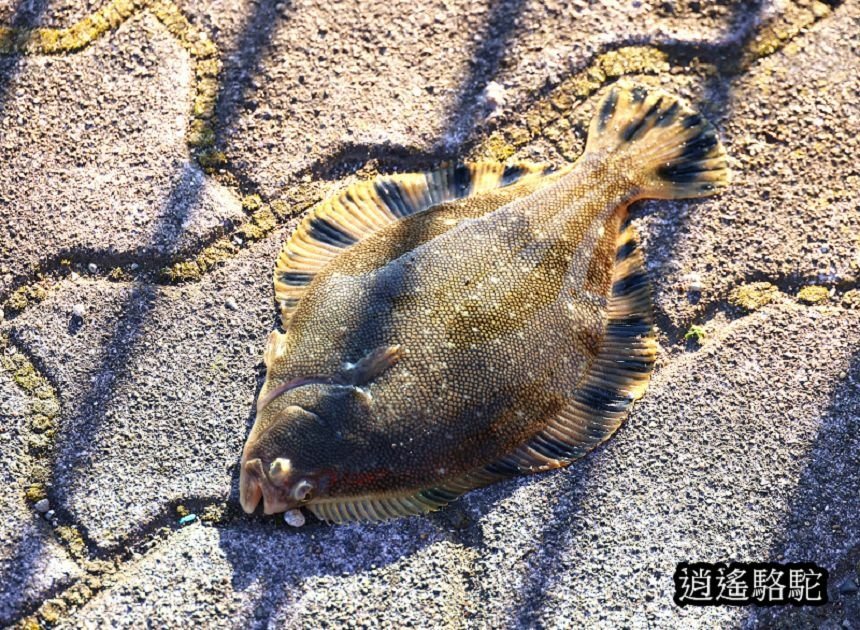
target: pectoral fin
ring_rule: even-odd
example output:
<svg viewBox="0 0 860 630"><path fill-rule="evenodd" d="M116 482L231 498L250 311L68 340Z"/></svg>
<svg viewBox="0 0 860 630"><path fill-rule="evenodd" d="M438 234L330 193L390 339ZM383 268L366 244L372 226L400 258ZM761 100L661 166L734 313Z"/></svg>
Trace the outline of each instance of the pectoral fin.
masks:
<svg viewBox="0 0 860 630"><path fill-rule="evenodd" d="M344 380L355 386L363 386L374 380L398 362L403 357L403 348L399 345L391 345L377 348L354 364L348 364L344 372Z"/></svg>

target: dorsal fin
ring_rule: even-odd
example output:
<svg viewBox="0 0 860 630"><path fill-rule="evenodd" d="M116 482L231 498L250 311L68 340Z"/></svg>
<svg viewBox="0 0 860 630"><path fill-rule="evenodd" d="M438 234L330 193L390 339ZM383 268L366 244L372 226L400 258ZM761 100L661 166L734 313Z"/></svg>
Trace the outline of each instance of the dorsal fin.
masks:
<svg viewBox="0 0 860 630"><path fill-rule="evenodd" d="M351 185L318 205L300 223L280 252L274 270L275 297L281 311L282 325L286 328L301 298L317 273L344 250L390 224L439 204L539 177L548 171L547 167L526 162L507 165L485 161L444 167L432 171L384 176Z"/></svg>
<svg viewBox="0 0 860 630"><path fill-rule="evenodd" d="M612 292L608 303L606 332L599 353L578 386L570 402L533 438L498 461L486 467L487 472L503 475L540 471L564 466L584 455L612 435L625 419L633 402L643 395L648 384L656 354L656 341L654 336L650 289L641 253L637 247L634 227L623 225L617 241L616 260L612 277Z"/></svg>

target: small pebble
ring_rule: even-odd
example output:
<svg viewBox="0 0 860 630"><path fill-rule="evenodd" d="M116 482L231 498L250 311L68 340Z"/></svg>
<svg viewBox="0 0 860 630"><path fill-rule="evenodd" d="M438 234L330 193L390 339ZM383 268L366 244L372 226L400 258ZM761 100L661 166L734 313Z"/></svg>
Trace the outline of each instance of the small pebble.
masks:
<svg viewBox="0 0 860 630"><path fill-rule="evenodd" d="M90 273L94 274L98 272L98 269L97 265L93 263L89 263L87 267Z"/></svg>
<svg viewBox="0 0 860 630"><path fill-rule="evenodd" d="M702 280L700 274L693 272L694 273L687 274L684 278L688 290L692 292L701 292L703 288Z"/></svg>
<svg viewBox="0 0 860 630"><path fill-rule="evenodd" d="M55 510L49 510L44 514L45 519L50 521L54 519L55 514Z"/></svg>
<svg viewBox="0 0 860 630"><path fill-rule="evenodd" d="M838 587L837 587L840 594L847 595L857 593L860 588L857 583L852 577L848 577L840 583Z"/></svg>
<svg viewBox="0 0 860 630"><path fill-rule="evenodd" d="M86 310L85 306L82 304L75 304L72 309L73 316L81 319L84 317Z"/></svg>
<svg viewBox="0 0 860 630"><path fill-rule="evenodd" d="M294 510L289 510L284 513L284 519L285 523L293 527L300 527L304 525L306 521L304 516L299 509L292 509Z"/></svg>
<svg viewBox="0 0 860 630"><path fill-rule="evenodd" d="M506 96L506 92L504 87L496 81L490 81L486 86L483 93L483 98L488 107L494 110L500 109L505 106Z"/></svg>
<svg viewBox="0 0 860 630"><path fill-rule="evenodd" d="M195 522L197 519L197 514L191 513L179 519L179 524L182 526Z"/></svg>
<svg viewBox="0 0 860 630"><path fill-rule="evenodd" d="M236 301L233 297L229 297L225 302L226 307L231 310L236 311L238 311L239 307Z"/></svg>
<svg viewBox="0 0 860 630"><path fill-rule="evenodd" d="M50 504L48 499L44 498L36 502L34 508L39 512L44 514L50 510Z"/></svg>

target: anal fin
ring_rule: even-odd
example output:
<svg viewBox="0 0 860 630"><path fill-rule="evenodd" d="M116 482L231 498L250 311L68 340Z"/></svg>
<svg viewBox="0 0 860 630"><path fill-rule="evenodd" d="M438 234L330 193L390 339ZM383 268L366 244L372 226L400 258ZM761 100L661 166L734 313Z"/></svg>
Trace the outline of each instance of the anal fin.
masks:
<svg viewBox="0 0 860 630"><path fill-rule="evenodd" d="M307 506L317 518L328 522L341 523L353 521L365 521L376 522L405 516L426 514L441 508L471 489L489 484L505 476L492 473L481 469L433 487L410 493L354 498L328 499L312 503Z"/></svg>

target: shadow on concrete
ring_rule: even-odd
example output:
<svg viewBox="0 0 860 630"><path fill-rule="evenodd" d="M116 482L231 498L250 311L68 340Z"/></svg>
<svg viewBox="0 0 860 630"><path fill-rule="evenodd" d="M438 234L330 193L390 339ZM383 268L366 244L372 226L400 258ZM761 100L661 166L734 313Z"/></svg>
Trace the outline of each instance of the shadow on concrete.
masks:
<svg viewBox="0 0 860 630"><path fill-rule="evenodd" d="M93 374L90 388L71 417L62 419L53 447L45 457L37 457L37 465L43 466L48 474L46 485L48 496L60 525L76 525L70 503L73 498L76 471L87 467L86 453L96 444L103 416L102 407L112 396L122 381L127 378L130 363L134 357L136 347L145 331L146 323L157 304L157 288L142 282L135 282L121 308L121 315L102 350L101 364ZM150 241L168 248L175 247L182 233L180 227L194 205L191 201L198 197L203 183L194 166L186 165L166 200L163 217ZM17 549L16 554L26 551L29 557L21 559L15 571L33 567L43 549L40 545ZM91 558L106 555L107 551L98 548L88 537L85 528L78 526ZM18 347L26 349L27 343L13 330L11 337ZM43 374L47 371L32 355L30 359ZM0 584L8 583L10 577L0 574Z"/></svg>
<svg viewBox="0 0 860 630"><path fill-rule="evenodd" d="M860 593L847 587L852 579L855 586L860 583L860 353L854 355L844 377L835 386L830 396L830 404L822 414L816 439L809 449L806 466L795 489L791 509L786 518L781 538L775 541L766 560L776 562L812 562L827 569L830 574L828 589L829 603L820 607L800 607L788 606L752 609L744 625L749 628L807 628L840 627L845 619L853 629L860 621Z"/></svg>
<svg viewBox="0 0 860 630"><path fill-rule="evenodd" d="M280 3L273 0L255 0L251 3L252 9L247 15L240 33L231 48L236 52L225 56L215 108L215 146L221 150L227 150L231 128L243 111L255 111L259 104L253 96L256 86L255 81L260 72L263 59L272 52L272 39L277 29L287 20L295 7L292 1ZM229 169L245 191L256 191L257 185L244 175L244 167L231 161ZM276 8L276 4L284 4L282 8Z"/></svg>
<svg viewBox="0 0 860 630"><path fill-rule="evenodd" d="M478 120L482 119L484 112L483 93L488 83L496 78L503 65L510 43L517 34L517 20L525 5L524 0L503 0L491 3L485 25L470 55L467 72L460 82L456 97L448 111L447 120L434 147L429 150L422 150L397 144L346 143L330 155L318 159L295 175L299 178L308 173L315 178L335 179L351 173L371 160L376 161L384 172L425 170L437 166L443 160L455 159L467 144L475 140L473 131Z"/></svg>
<svg viewBox="0 0 860 630"><path fill-rule="evenodd" d="M86 465L84 453L97 441L102 418L101 406L112 397L119 385L128 375L129 367L158 299L158 289L143 278L134 283L120 310L122 314L101 350L101 365L93 374L92 385L71 418L63 419L51 453L39 462L48 472L47 489L52 506L61 525L76 525L70 503L75 486L75 471ZM275 24L272 2L261 2L256 5L258 10L250 16L239 44L241 55L225 68L226 82L219 95L217 112L223 129L234 117L248 80L258 69L260 59ZM177 180L166 199L149 243L151 249L160 248L168 259L175 253L184 232L183 224L201 197L204 181L196 164L186 162L177 176ZM48 6L48 0L30 0L19 5L12 22L14 28L31 28ZM41 545L21 546L13 552L16 560L12 566L16 572L30 575L42 550ZM99 548L87 535L86 529L78 525L91 559L109 555L117 550ZM0 90L8 89L19 56L12 56L9 63L0 57L0 64L12 64L0 76ZM11 576L0 574L0 584L12 583ZM13 334L13 339L19 347L26 348L26 342ZM69 333L76 333L78 327L71 323ZM45 371L34 357L30 357L41 371ZM4 98L0 98L0 115ZM154 525L143 525L143 531Z"/></svg>
<svg viewBox="0 0 860 630"><path fill-rule="evenodd" d="M516 34L517 20L525 5L524 0L491 1L485 27L472 52L469 62L469 71L460 84L458 95L448 113L448 120L440 139L444 147L457 150L471 133L477 120L484 112L483 94L486 87L498 74L510 44Z"/></svg>
<svg viewBox="0 0 860 630"><path fill-rule="evenodd" d="M51 4L51 0L22 0L17 4L8 27L17 31L26 31L37 27L41 19ZM22 55L17 53L6 56L0 56L0 117L3 116L9 88L17 73Z"/></svg>

